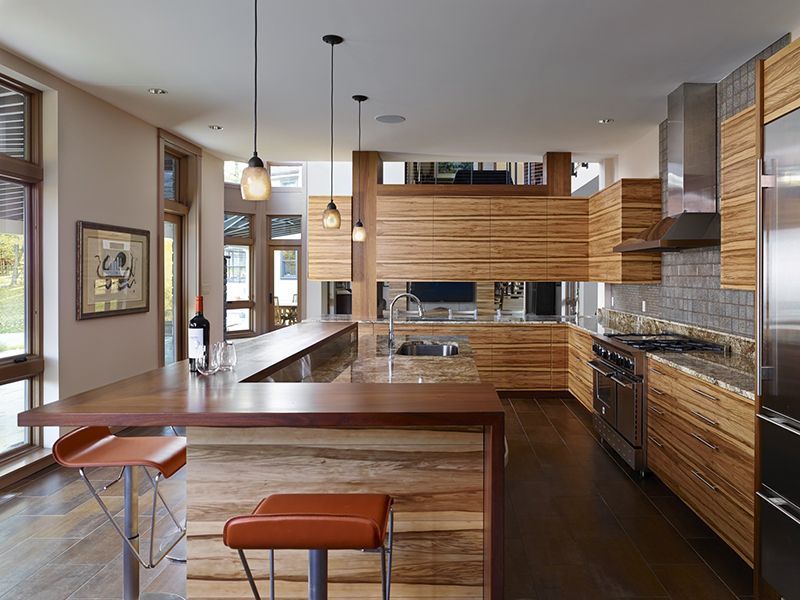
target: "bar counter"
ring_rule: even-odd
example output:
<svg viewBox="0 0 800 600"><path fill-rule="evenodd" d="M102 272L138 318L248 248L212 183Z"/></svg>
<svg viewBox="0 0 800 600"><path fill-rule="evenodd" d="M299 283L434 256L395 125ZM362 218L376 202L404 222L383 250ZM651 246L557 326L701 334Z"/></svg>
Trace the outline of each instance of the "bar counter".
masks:
<svg viewBox="0 0 800 600"><path fill-rule="evenodd" d="M221 543L222 524L231 516L250 513L261 498L276 492L378 492L395 496L396 531L391 596L398 598L502 598L503 550L503 408L492 385L480 384L466 338L448 338L460 347L458 357L401 357L389 352L385 336L361 336L353 323L303 323L236 344L239 362L234 371L206 377L190 374L187 360L19 414L19 425L188 426L187 478L188 546L187 591L189 598L251 598L237 555ZM329 594L332 598L379 598L379 556L369 553L340 551L330 553ZM306 596L306 553L301 551L276 551L276 594L283 599ZM265 589L266 553L254 553L251 562L261 589Z"/></svg>

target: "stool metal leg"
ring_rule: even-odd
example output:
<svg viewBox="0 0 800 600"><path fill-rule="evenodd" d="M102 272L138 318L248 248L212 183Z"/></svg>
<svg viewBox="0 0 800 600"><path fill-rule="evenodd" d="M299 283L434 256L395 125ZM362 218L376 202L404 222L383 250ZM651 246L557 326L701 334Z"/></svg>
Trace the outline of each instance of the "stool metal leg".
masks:
<svg viewBox="0 0 800 600"><path fill-rule="evenodd" d="M236 550L242 563L247 578L254 596L255 600L261 600L258 590L244 553L241 549Z"/></svg>
<svg viewBox="0 0 800 600"><path fill-rule="evenodd" d="M274 556L274 550L270 548L269 553L269 572L270 600L275 600L275 579Z"/></svg>
<svg viewBox="0 0 800 600"><path fill-rule="evenodd" d="M126 539L122 542L123 558L123 600L139 600L139 560L136 554L139 548L138 513L138 470L134 467L126 466L123 473L124 479L124 535Z"/></svg>
<svg viewBox="0 0 800 600"><path fill-rule="evenodd" d="M327 600L328 551L323 549L314 549L309 551L309 573L308 577L309 593L309 600Z"/></svg>

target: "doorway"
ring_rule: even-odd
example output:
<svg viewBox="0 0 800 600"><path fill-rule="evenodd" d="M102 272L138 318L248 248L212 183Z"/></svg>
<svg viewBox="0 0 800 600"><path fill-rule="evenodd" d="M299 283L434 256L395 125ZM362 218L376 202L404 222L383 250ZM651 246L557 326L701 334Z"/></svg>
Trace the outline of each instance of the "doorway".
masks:
<svg viewBox="0 0 800 600"><path fill-rule="evenodd" d="M302 282L303 272L303 261L301 227L301 218L298 214L288 216L268 216L268 247L267 251L268 273L268 330L271 331L295 324L300 321L303 302Z"/></svg>
<svg viewBox="0 0 800 600"><path fill-rule="evenodd" d="M164 364L169 364L182 359L184 355L182 326L185 322L183 306L183 220L180 215L169 213L164 213L163 235L164 239L164 272L163 290L164 296L163 332L164 346Z"/></svg>

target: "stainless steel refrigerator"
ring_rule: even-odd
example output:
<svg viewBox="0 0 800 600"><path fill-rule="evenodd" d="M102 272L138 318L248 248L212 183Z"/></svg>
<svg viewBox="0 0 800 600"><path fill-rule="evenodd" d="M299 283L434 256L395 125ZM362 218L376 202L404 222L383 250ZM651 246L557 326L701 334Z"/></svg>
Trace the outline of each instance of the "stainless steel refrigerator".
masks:
<svg viewBox="0 0 800 600"><path fill-rule="evenodd" d="M763 578L787 600L800 599L800 108L787 115L766 125L764 129L764 157L759 208L759 284L757 294L757 386L762 398L759 415L761 484L758 494L760 509L761 570Z"/></svg>

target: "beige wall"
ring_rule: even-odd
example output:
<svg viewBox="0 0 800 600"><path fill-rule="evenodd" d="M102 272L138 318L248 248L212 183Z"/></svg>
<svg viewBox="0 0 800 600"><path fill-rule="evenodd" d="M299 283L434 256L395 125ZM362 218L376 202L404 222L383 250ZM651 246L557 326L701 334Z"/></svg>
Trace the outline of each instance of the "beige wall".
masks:
<svg viewBox="0 0 800 600"><path fill-rule="evenodd" d="M45 402L50 402L157 367L156 352L161 334L157 329L156 294L157 160L158 138L157 128L95 97L7 52L0 50L0 71L25 82L44 91L43 157L45 177L43 192L45 375ZM76 223L81 220L141 228L151 231L150 292L150 310L146 313L79 321L75 317L75 263ZM207 154L202 161L201 226L205 239L201 261L204 293L209 296L207 304L221 319L222 293L221 239L222 231L222 161ZM45 436L52 442L53 431Z"/></svg>
<svg viewBox="0 0 800 600"><path fill-rule="evenodd" d="M642 136L631 143L620 152L617 158L616 173L615 181L621 178L659 178L659 125L654 125Z"/></svg>

